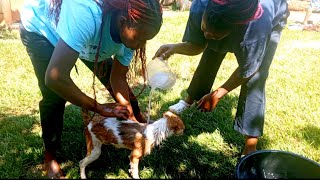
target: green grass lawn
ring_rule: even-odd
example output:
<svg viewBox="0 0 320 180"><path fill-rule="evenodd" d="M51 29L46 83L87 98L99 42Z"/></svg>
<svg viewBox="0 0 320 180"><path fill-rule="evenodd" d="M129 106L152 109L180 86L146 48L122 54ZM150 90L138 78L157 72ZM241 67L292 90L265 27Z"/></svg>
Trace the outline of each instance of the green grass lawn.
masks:
<svg viewBox="0 0 320 180"><path fill-rule="evenodd" d="M266 87L266 97L267 101L264 134L259 142L258 149L271 149L288 151L299 154L320 163L320 71L320 32L292 31L285 29L271 68ZM239 154L244 146L243 136L232 129L240 87L222 99L215 110L209 113L202 113L193 108L187 110L181 116L187 126L184 135L177 137L171 137L140 162L140 178L232 178ZM9 39L10 35L1 36L0 43L0 135L0 178L45 178L40 166L43 161L41 131L38 104L41 96L29 57L19 39ZM86 154L82 119L79 108L70 104L66 105L63 138L62 167L68 178L80 178L78 163ZM168 107L186 95L186 90L201 55L190 57L179 55L173 55L169 60L169 64L177 76L177 81L171 90L163 91L157 90L152 98L151 119L158 119ZM90 178L129 178L128 170L129 164L128 156L130 151L123 149L117 149L112 146L103 146L103 152L99 159L88 166L86 175ZM170 12L170 17L165 13L163 25L159 34L147 43L147 56L149 62L159 46L166 43L173 43L181 41L187 19L188 12ZM78 65L79 75L73 70L71 75L74 81L83 91L93 98L92 83L92 75L79 60ZM227 59L223 62L214 85L212 89L219 87L229 76L238 65L233 54L228 54ZM101 84L96 83L98 102L110 101L110 97ZM150 88L147 88L139 98L142 109L147 110Z"/></svg>

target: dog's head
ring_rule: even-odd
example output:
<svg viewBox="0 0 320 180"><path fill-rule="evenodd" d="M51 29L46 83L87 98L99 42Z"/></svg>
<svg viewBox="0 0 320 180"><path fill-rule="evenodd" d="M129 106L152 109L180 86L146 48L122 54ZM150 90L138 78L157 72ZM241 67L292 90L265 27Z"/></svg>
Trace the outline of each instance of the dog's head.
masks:
<svg viewBox="0 0 320 180"><path fill-rule="evenodd" d="M182 120L175 114L169 111L168 111L163 114L163 117L167 119L167 123L168 127L173 133L173 134L178 135L182 135L184 131L185 127L185 126Z"/></svg>

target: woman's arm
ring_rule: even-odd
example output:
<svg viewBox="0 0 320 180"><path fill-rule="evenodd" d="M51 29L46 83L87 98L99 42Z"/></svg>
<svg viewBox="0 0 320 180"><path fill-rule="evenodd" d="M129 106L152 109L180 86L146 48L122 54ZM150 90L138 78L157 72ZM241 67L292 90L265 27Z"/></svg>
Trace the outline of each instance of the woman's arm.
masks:
<svg viewBox="0 0 320 180"><path fill-rule="evenodd" d="M248 78L244 78L240 77L239 68L237 68L232 74L229 78L220 88L222 88L226 90L228 92L229 92L241 85L245 82L249 80L254 74L253 74L249 77Z"/></svg>
<svg viewBox="0 0 320 180"><path fill-rule="evenodd" d="M244 78L240 77L239 72L239 68L237 68L232 74L226 82L220 87L216 89L216 90L205 95L198 101L198 109L200 109L205 112L209 112L213 110L216 106L222 97L223 97L229 92L233 90L244 83L250 79L253 75L247 78Z"/></svg>
<svg viewBox="0 0 320 180"><path fill-rule="evenodd" d="M247 78L244 78L240 77L239 72L239 68L237 68L232 74L226 82L220 87L216 90L217 92L211 94L215 96L215 98L216 98L220 99L229 92L233 90L241 85L250 79L254 74L251 76Z"/></svg>
<svg viewBox="0 0 320 180"><path fill-rule="evenodd" d="M202 53L207 46L207 44L202 45L198 45L190 42L181 42L183 43L170 44L166 44L161 46L157 51L152 59L156 58L157 57L161 57L164 59L168 59L171 55L175 54L179 54L191 56L198 55L198 54Z"/></svg>
<svg viewBox="0 0 320 180"><path fill-rule="evenodd" d="M115 99L119 104L124 105L126 106L130 113L129 115L129 119L136 121L137 121L134 115L132 107L130 103L129 92L129 86L127 80L127 73L129 69L128 67L121 64L115 56L114 61L112 67L110 78L110 83L113 90L114 96L115 94Z"/></svg>
<svg viewBox="0 0 320 180"><path fill-rule="evenodd" d="M177 43L174 48L174 50L173 48L174 53L185 55L192 56L197 55L203 52L207 45L207 44L202 45L198 45L190 42L183 42L181 43Z"/></svg>
<svg viewBox="0 0 320 180"><path fill-rule="evenodd" d="M79 53L70 47L61 39L60 39L57 44L53 53L49 64L46 73L45 82L47 86L60 96L66 100L76 105L81 107L98 113L104 116L114 116L126 119L127 117L127 109L124 107L114 105L101 105L93 99L89 97L85 94L75 85L70 76L70 73L77 60Z"/></svg>

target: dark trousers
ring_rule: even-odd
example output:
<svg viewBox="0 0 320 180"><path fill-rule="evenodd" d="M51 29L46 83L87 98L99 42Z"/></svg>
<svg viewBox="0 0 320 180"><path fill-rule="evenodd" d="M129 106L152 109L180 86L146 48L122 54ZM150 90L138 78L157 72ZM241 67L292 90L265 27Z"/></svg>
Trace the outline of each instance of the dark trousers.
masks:
<svg viewBox="0 0 320 180"><path fill-rule="evenodd" d="M42 137L44 141L45 149L53 153L57 150L61 148L61 138L63 127L63 118L65 106L66 101L51 90L45 85L45 76L46 70L52 55L54 47L45 37L41 36L36 33L26 31L20 23L20 34L22 42L25 46L32 63L36 77L37 77L39 87L42 95L42 99L39 103L40 116L42 129Z"/></svg>
<svg viewBox="0 0 320 180"><path fill-rule="evenodd" d="M262 63L258 71L250 80L245 83L241 85L241 88L238 102L237 111L235 119L234 129L245 135L256 137L262 136L263 132L264 121L265 107L265 85L269 72L269 68L270 66L277 48L278 42L280 38L282 28L272 32L269 39L265 55ZM189 96L195 100L199 100L206 94L210 92L220 66L226 54L217 52L209 48L207 48L203 53L201 59L190 84L187 90Z"/></svg>
<svg viewBox="0 0 320 180"><path fill-rule="evenodd" d="M45 37L40 35L36 33L26 31L20 23L20 34L21 40L24 45L31 60L38 83L42 95L42 99L39 103L40 116L43 135L42 136L44 143L45 149L53 153L54 153L61 148L61 137L63 129L63 118L66 101L51 90L45 85L45 73L52 55L54 47ZM108 59L107 61L100 62L98 65L100 72L103 71L98 77L102 84L106 86L112 97L114 96L112 89L109 83L111 69L112 67L112 59ZM132 106L134 113L136 114L140 113L140 109L136 98L130 89L130 102ZM94 63L90 62L84 60L85 65L91 70L93 71Z"/></svg>

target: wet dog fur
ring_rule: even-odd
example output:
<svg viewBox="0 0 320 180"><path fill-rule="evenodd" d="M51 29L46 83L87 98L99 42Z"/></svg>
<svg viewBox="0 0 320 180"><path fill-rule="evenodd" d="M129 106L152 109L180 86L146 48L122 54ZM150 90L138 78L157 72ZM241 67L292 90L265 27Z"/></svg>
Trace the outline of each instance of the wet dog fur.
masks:
<svg viewBox="0 0 320 180"><path fill-rule="evenodd" d="M176 115L172 112L168 111L163 114L163 117L151 124L134 122L130 120L119 120L115 118L106 118L99 115L92 116L88 111L82 109L82 115L85 125L85 133L87 149L87 154L85 158L80 161L80 175L82 179L86 178L85 168L89 164L98 159L101 153L101 146L104 144L111 144L119 148L125 148L131 150L131 153L129 157L130 163L130 167L129 172L133 179L139 179L139 160L143 157L151 153L152 149L170 136L173 135L182 135L185 128L183 121Z"/></svg>

